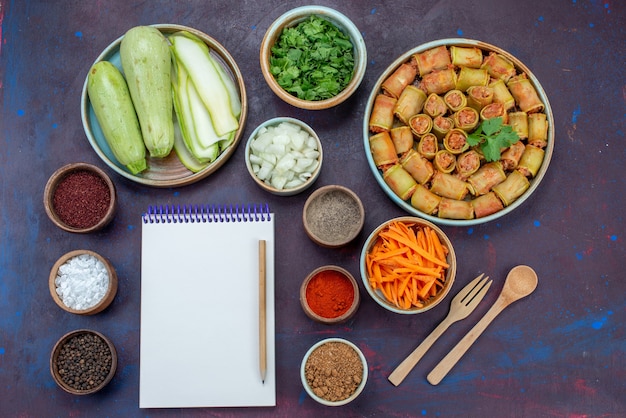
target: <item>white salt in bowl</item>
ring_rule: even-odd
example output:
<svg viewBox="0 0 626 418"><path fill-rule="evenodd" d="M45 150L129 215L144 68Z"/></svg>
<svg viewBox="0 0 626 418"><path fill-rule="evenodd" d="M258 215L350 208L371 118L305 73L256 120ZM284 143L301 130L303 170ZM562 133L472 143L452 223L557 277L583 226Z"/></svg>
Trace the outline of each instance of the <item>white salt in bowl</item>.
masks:
<svg viewBox="0 0 626 418"><path fill-rule="evenodd" d="M49 288L52 298L59 307L68 312L81 315L91 315L101 312L110 305L116 295L118 286L118 280L115 269L108 260L95 252L88 250L73 250L60 257L52 267L49 277Z"/></svg>
<svg viewBox="0 0 626 418"><path fill-rule="evenodd" d="M291 196L302 192L310 187L317 179L321 171L323 157L322 144L316 132L307 124L297 119L288 117L278 117L266 121L257 127L250 136L246 144L245 153L245 161L249 174L258 186L272 194L282 196ZM262 145L256 142L260 136L269 133L274 133L273 138L280 136L273 144L267 144L267 140L263 140ZM308 136L310 144L302 146L294 141L298 141L302 134ZM292 184L292 180L300 176L305 180L298 184ZM283 186L278 179L281 175L289 178ZM282 148L283 142L287 142L284 154ZM272 161L271 155L277 155L277 161ZM312 152L311 144L315 146L316 153ZM295 159L295 165L289 168L292 164L291 158ZM314 167L306 166L309 161ZM278 161L284 157L284 162ZM265 149L269 152L260 152ZM301 155L303 150L305 155Z"/></svg>

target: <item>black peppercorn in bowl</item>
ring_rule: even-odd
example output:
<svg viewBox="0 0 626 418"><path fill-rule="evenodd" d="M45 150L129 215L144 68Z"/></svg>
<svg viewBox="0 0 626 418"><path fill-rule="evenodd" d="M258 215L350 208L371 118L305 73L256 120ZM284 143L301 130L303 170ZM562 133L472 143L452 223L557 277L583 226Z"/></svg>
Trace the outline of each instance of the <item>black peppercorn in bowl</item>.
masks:
<svg viewBox="0 0 626 418"><path fill-rule="evenodd" d="M88 233L100 230L110 223L115 214L117 202L116 190L114 184L106 173L96 166L86 163L71 163L60 168L51 175L45 187L43 200L46 213L54 224L65 231L76 233Z"/></svg>
<svg viewBox="0 0 626 418"><path fill-rule="evenodd" d="M53 348L50 359L50 370L53 378L59 387L70 394L79 395L86 395L95 393L102 389L112 380L117 368L117 352L111 340L99 332L86 329L79 329L66 334L59 339Z"/></svg>

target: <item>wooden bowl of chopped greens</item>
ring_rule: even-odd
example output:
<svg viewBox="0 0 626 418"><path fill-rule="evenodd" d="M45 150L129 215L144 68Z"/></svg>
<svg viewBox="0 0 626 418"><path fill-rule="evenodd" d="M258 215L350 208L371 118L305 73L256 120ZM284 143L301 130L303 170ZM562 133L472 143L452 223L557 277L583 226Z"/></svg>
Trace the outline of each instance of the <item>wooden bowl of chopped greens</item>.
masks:
<svg viewBox="0 0 626 418"><path fill-rule="evenodd" d="M341 13L333 9L321 6L304 6L290 10L275 20L268 29L261 44L260 55L260 64L265 80L274 93L284 101L296 107L309 110L321 110L336 106L348 99L358 88L365 74L367 56L365 43L358 29L351 20Z"/></svg>

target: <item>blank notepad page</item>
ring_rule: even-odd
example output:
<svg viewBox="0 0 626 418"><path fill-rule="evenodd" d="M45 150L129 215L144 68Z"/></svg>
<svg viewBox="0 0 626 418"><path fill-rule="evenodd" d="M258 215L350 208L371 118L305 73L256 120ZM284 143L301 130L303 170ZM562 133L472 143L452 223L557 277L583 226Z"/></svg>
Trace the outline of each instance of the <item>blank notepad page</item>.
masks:
<svg viewBox="0 0 626 418"><path fill-rule="evenodd" d="M272 406L276 404L275 393L274 245L274 215L267 210L246 207L221 211L209 208L178 210L153 209L143 216L142 233L140 360L140 408L220 407L225 406ZM264 383L261 378L259 358L259 240L266 240L266 302L267 372Z"/></svg>

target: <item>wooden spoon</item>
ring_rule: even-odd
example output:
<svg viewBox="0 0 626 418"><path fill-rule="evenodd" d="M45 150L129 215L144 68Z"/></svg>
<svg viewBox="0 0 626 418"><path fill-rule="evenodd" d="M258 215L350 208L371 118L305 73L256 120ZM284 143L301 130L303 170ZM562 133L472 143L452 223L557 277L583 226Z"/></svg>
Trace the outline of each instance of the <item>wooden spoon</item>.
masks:
<svg viewBox="0 0 626 418"><path fill-rule="evenodd" d="M502 310L512 303L529 295L536 289L538 283L538 279L534 270L527 266L521 265L513 268L508 274L502 290L498 298L494 304L483 317L457 344L439 363L427 376L427 380L433 385L437 385L441 381L475 341Z"/></svg>

